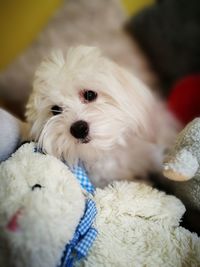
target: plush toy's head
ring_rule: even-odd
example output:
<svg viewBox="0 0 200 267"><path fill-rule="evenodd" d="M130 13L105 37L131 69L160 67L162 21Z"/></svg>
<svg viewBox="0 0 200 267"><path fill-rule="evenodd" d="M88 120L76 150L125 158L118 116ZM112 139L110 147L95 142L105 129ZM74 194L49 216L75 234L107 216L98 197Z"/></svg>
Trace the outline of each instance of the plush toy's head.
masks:
<svg viewBox="0 0 200 267"><path fill-rule="evenodd" d="M85 205L85 198L79 184L73 175L63 163L51 156L42 154L34 151L34 144L25 144L11 158L0 165L0 178L1 182L0 193L0 250L3 251L0 255L0 266L10 266L23 267L21 266L53 267L58 266L60 260L65 246L72 238L79 221L83 214ZM4 254L5 258L2 258Z"/></svg>

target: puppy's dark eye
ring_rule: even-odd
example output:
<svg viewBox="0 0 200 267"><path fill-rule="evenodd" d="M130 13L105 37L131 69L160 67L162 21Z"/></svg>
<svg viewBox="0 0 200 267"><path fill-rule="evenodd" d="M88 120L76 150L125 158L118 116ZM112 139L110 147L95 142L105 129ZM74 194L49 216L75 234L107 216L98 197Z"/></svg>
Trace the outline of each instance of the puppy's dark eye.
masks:
<svg viewBox="0 0 200 267"><path fill-rule="evenodd" d="M35 184L35 185L31 187L32 192L33 191L37 188L37 189L41 189L43 187L39 184Z"/></svg>
<svg viewBox="0 0 200 267"><path fill-rule="evenodd" d="M62 113L62 108L59 106L55 105L51 107L51 111L53 115L58 115Z"/></svg>
<svg viewBox="0 0 200 267"><path fill-rule="evenodd" d="M97 93L91 90L85 90L83 93L83 95L84 101L88 102L92 102L92 101L96 100L97 96Z"/></svg>

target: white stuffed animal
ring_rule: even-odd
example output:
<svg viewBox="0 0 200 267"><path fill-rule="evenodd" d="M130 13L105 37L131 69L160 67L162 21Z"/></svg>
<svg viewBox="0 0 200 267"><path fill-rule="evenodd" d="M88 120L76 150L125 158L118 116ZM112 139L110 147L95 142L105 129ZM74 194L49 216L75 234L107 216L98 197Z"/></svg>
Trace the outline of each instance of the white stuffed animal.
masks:
<svg viewBox="0 0 200 267"><path fill-rule="evenodd" d="M97 189L93 196L85 193L78 181L65 164L50 155L45 155L34 151L34 143L22 145L8 160L0 164L0 267L41 267L74 266L101 267L106 266L121 267L146 266L150 267L169 266L177 267L186 266L200 266L200 238L178 225L185 210L184 206L177 198L165 194L144 184L133 182L116 182L104 189ZM97 214L91 229L96 229L98 233L96 240L92 243L88 255L79 261L75 250L72 249L71 257L75 260L67 263L63 257L73 240L81 221L84 220L86 204L89 198L96 204ZM84 239L84 233L82 238L81 243Z"/></svg>

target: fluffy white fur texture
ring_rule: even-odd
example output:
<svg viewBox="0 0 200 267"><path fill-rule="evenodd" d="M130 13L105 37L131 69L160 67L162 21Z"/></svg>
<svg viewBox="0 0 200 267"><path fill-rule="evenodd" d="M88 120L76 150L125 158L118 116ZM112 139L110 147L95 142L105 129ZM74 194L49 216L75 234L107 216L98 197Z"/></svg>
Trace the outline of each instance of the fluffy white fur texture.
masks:
<svg viewBox="0 0 200 267"><path fill-rule="evenodd" d="M1 180L0 192L0 267L56 267L61 259L65 246L71 239L82 215L85 207L84 197L78 182L64 164L52 156L35 153L33 144L27 144L22 147L10 158L0 165L0 182ZM17 212L21 212L16 220L17 226L16 232L8 229L7 226ZM38 184L43 187L32 190L32 186ZM73 191L68 189L73 187Z"/></svg>
<svg viewBox="0 0 200 267"><path fill-rule="evenodd" d="M99 234L86 260L80 263L79 267L101 267L105 266L114 267L142 267L146 266L151 267L166 267L173 266L179 267L200 266L200 238L178 225L185 210L185 206L176 198L152 188L145 184L133 182L116 182L104 189L97 189L94 197L98 211L96 220L96 224Z"/></svg>
<svg viewBox="0 0 200 267"><path fill-rule="evenodd" d="M65 245L72 236L83 212L85 198L75 177L70 173L65 165L52 156L33 153L33 144L27 144L22 147L9 159L0 166L0 178L1 182L0 193L0 267L57 267ZM97 189L94 198L98 211L95 224L98 231L98 236L91 249L88 256L80 265L86 267L138 267L142 266L155 267L172 267L200 266L200 239L194 234L179 226L179 222L185 210L183 204L176 198L159 191L141 183L123 181L115 183L104 189ZM8 231L5 227L14 214L21 208L22 212L18 218L18 228L17 232ZM31 187L36 184L44 186L33 191Z"/></svg>
<svg viewBox="0 0 200 267"><path fill-rule="evenodd" d="M144 84L126 70L101 55L100 49L93 47L80 46L71 48L66 54L60 51L55 52L41 64L36 73L33 88L33 92L27 106L27 120L32 126L32 137L37 141L44 151L59 158L64 158L68 163L75 164L79 158L84 162L94 184L98 186L104 186L113 180L125 179L130 180L134 175L145 176L148 171L156 171L160 169L163 157L163 151L174 139L176 131L176 124L173 118L160 102L155 98ZM81 143L70 134L71 124L79 120L88 121L90 142L86 144ZM80 92L85 89L95 91L98 95L97 100L86 104L80 100ZM52 116L50 108L54 105L62 106L63 111L60 115Z"/></svg>

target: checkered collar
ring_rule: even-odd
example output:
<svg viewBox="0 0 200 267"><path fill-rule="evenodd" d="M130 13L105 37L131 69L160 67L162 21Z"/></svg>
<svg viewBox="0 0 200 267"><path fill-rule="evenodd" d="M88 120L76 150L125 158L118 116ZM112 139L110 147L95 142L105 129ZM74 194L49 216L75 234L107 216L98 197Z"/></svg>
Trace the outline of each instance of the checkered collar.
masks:
<svg viewBox="0 0 200 267"><path fill-rule="evenodd" d="M75 262L87 256L89 250L97 236L98 232L93 226L94 221L97 213L96 204L91 198L87 198L85 206L85 211L77 227L73 237L70 242L66 246L64 251L62 257L59 267L72 267ZM93 186L88 177L87 172L82 161L77 166L69 167L73 174L75 175L83 189L85 189L89 194L93 194L95 190L94 186Z"/></svg>
<svg viewBox="0 0 200 267"><path fill-rule="evenodd" d="M58 267L73 267L75 262L78 261L87 256L89 250L96 238L98 233L96 229L92 226L97 213L96 206L94 201L90 199L89 198L86 202L85 211L83 216L80 221L78 226L77 227L73 237L70 242L66 246L62 256L60 264Z"/></svg>
<svg viewBox="0 0 200 267"><path fill-rule="evenodd" d="M84 162L79 161L77 165L75 166L70 167L69 165L69 167L72 172L78 180L83 189L84 189L89 193L93 194L95 190L95 188L92 184L89 179L88 174L83 163Z"/></svg>

